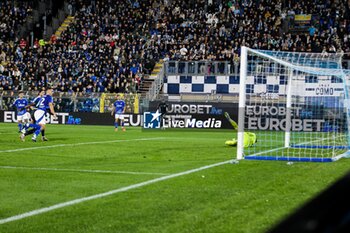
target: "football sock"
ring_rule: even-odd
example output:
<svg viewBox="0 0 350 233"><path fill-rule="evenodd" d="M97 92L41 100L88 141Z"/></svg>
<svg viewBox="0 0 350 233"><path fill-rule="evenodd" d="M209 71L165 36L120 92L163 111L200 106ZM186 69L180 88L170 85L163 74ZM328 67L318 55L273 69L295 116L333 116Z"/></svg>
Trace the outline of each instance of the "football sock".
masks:
<svg viewBox="0 0 350 233"><path fill-rule="evenodd" d="M35 134L37 137L39 135L41 131L41 128L38 124L35 129L34 135Z"/></svg>

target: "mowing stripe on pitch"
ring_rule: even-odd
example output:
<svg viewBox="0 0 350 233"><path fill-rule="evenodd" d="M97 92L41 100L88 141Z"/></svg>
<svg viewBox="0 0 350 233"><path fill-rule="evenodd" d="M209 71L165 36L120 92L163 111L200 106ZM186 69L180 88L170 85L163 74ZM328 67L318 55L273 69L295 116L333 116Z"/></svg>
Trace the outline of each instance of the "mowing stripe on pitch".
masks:
<svg viewBox="0 0 350 233"><path fill-rule="evenodd" d="M186 171L165 176L157 178L147 181L132 185L113 190L106 192L90 196L69 201L61 203L51 206L31 211L21 214L6 218L0 220L0 224L4 224L10 222L20 220L29 217L52 211L58 209L77 204L87 201L101 198L112 195L118 193L145 186L162 181L174 178L193 173L211 168L227 164L232 162L232 159L227 161L221 162ZM286 148L284 147L280 147L278 148L272 149L267 152L277 151ZM266 153L265 151L253 154L252 156L260 155Z"/></svg>
<svg viewBox="0 0 350 233"><path fill-rule="evenodd" d="M92 173L98 173L117 174L122 174L141 175L169 175L169 173L162 173L142 172L122 171L102 170L93 170L81 169L77 169L51 168L31 167L27 167L7 166L0 166L0 169L10 169L29 170L36 170L49 171L68 172L73 172Z"/></svg>
<svg viewBox="0 0 350 233"><path fill-rule="evenodd" d="M227 161L221 162L186 171L165 176L157 178L147 181L132 185L113 190L107 192L94 195L65 202L57 204L52 206L39 209L31 211L3 219L0 219L0 224L6 223L19 220L44 213L69 206L81 203L87 201L101 198L112 195L118 193L141 187L162 181L193 173L211 168L223 165L232 162L232 159ZM271 151L279 150L285 148L283 147L270 150ZM259 155L265 152L260 152L253 155Z"/></svg>
<svg viewBox="0 0 350 233"><path fill-rule="evenodd" d="M146 138L134 139L120 140L102 141L86 142L70 144L59 144L47 146L33 147L22 148L16 149L4 150L0 150L0 153L6 153L24 151L33 150L44 149L62 147L73 146L88 145L99 144L116 143L123 142L142 141L161 140L165 139L166 138L159 137L157 138Z"/></svg>
<svg viewBox="0 0 350 233"><path fill-rule="evenodd" d="M181 176L189 174L207 169L219 166L230 163L233 160L228 160L230 161L226 161L210 165L205 166L198 168L182 172L161 177L143 182L128 186L117 189L102 193L90 196L69 201L61 203L51 206L35 210L3 219L0 219L0 224L2 224L18 220L37 215L47 212L73 205L81 203L87 201L101 198L112 195L118 193L141 187L162 181Z"/></svg>

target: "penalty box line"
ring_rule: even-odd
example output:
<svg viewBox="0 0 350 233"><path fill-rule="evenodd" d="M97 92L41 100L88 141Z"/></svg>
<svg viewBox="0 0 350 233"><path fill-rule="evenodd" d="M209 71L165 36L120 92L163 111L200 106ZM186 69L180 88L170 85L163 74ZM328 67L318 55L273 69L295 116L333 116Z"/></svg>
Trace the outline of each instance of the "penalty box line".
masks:
<svg viewBox="0 0 350 233"><path fill-rule="evenodd" d="M69 201L61 203L47 207L38 209L17 215L8 218L0 219L0 225L10 222L19 220L51 211L69 206L75 205L80 203L113 195L114 194L145 186L162 181L182 176L200 171L219 166L230 163L232 160L221 162L205 166L190 170L161 177L128 186L120 188L106 192L90 196Z"/></svg>
<svg viewBox="0 0 350 233"><path fill-rule="evenodd" d="M90 145L99 144L118 143L123 142L142 141L162 140L166 139L162 137L157 137L159 138L148 138L132 139L120 140L102 141L86 142L70 144L59 144L47 146L33 147L22 148L16 149L4 150L0 150L0 153L7 153L32 150L44 149L62 147L73 146Z"/></svg>
<svg viewBox="0 0 350 233"><path fill-rule="evenodd" d="M78 169L73 169L57 168L53 168L33 167L28 167L8 166L0 166L0 169L7 169L26 170L32 170L45 171L64 172L71 172L90 173L95 173L114 174L121 174L140 175L169 175L169 173L165 173L141 172L125 171L121 171L115 170L117 171L109 170L98 170Z"/></svg>

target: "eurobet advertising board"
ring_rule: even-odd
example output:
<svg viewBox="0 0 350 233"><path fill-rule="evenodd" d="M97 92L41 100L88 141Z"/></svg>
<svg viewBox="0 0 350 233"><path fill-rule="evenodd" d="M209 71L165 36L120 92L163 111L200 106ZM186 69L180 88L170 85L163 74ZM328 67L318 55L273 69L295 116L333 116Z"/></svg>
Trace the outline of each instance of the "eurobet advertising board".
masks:
<svg viewBox="0 0 350 233"><path fill-rule="evenodd" d="M186 128L190 129L194 128L201 129L218 129L233 128L224 116L224 112L228 112L233 119L237 121L238 111L238 105L229 103L190 103L168 102L164 103L157 101L149 103L149 108L144 110L144 122L143 126L145 129L156 128ZM165 114L161 116L159 106L163 104L167 105Z"/></svg>
<svg viewBox="0 0 350 233"><path fill-rule="evenodd" d="M224 117L224 112L229 112L232 119L237 120L238 110L238 106L234 104L224 103L175 103L168 102L168 107L165 119L167 119L167 128L199 128L228 129L233 128ZM47 113L46 118L46 122L49 124L60 124L93 125L113 125L114 121L114 117L109 113L99 113L77 112L65 113L67 112L57 112L57 119L53 119L51 115ZM156 113L159 102L151 102L149 108L144 110L144 114L124 114L125 126L143 126L145 122L149 125L154 115L147 116L147 112L149 114ZM0 111L0 122L10 123L13 122L17 122L16 117L16 113L13 111ZM154 128L158 127L155 123Z"/></svg>
<svg viewBox="0 0 350 233"><path fill-rule="evenodd" d="M67 124L69 119L69 113L57 113L57 119L54 119L51 115L47 113L45 119L46 119L46 123L53 124ZM0 122L9 123L17 122L16 112L14 111L0 111Z"/></svg>

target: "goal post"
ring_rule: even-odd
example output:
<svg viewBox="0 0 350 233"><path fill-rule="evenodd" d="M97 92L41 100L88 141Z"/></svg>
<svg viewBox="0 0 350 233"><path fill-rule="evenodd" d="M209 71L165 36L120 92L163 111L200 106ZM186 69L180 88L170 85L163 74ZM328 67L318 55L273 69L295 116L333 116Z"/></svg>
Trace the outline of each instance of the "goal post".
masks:
<svg viewBox="0 0 350 233"><path fill-rule="evenodd" d="M278 160L328 162L336 160L349 153L350 140L348 131L350 120L349 84L350 71L342 69L341 63L342 59L342 54L322 54L256 50L242 46L240 65L240 85L238 125L237 159ZM257 141L253 143L247 143L252 134Z"/></svg>
<svg viewBox="0 0 350 233"><path fill-rule="evenodd" d="M245 111L241 111L241 109L245 109L246 95L245 96L246 88L247 68L247 47L242 47L241 50L240 71L240 81L239 108L238 119L244 119L245 115ZM245 121L243 120L238 120L238 125L237 146L237 159L242 160L244 151L243 152L244 146L244 135Z"/></svg>

